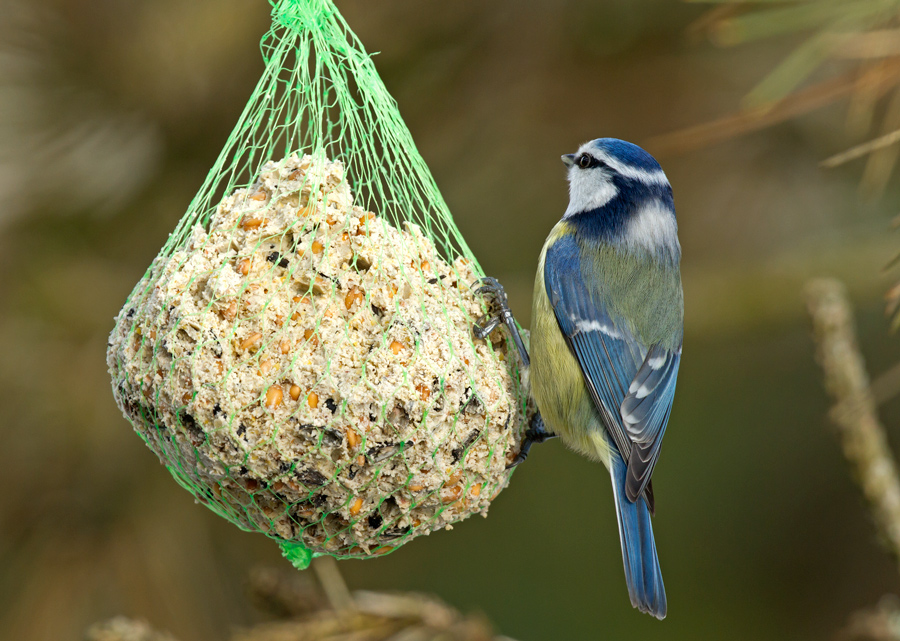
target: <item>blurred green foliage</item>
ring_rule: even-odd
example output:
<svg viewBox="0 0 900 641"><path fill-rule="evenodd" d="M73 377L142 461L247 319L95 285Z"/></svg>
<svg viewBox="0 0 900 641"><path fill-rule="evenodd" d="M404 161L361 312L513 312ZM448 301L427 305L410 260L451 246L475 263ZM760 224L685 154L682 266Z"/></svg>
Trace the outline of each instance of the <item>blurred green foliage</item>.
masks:
<svg viewBox="0 0 900 641"><path fill-rule="evenodd" d="M428 590L459 608L483 610L502 632L518 639L819 639L839 628L851 612L898 588L895 567L879 545L825 421L826 404L798 296L806 277L823 274L844 279L862 312L860 337L873 374L893 366L900 351L883 318L881 296L889 281L879 272L895 251L898 238L887 231L900 195L892 182L878 204L857 199L858 166L821 170L817 160L864 139L842 127L846 107L837 104L703 151L659 157L674 186L682 241L686 314L685 356L673 415L655 482L658 504L655 528L671 611L662 624L634 612L628 604L606 471L552 443L537 448L486 518L419 540L385 559L341 564L351 588ZM282 563L270 540L239 531L190 500L138 439L113 403L103 357L112 318L186 208L227 136L261 70L257 41L268 25L268 3L258 0L0 0L0 305L0 423L3 456L0 502L0 639L77 639L90 623L119 614L140 617L186 641L212 640L256 619L241 593L242 576L256 562ZM735 110L744 95L802 41L789 38L722 50L688 43L683 35L705 8L659 0L420 3L412 0L345 0L338 4L375 59L469 244L486 270L508 285L513 309L527 327L534 268L545 235L568 201L560 156L593 136L615 136L639 142ZM895 444L899 437L900 401L882 407Z"/></svg>

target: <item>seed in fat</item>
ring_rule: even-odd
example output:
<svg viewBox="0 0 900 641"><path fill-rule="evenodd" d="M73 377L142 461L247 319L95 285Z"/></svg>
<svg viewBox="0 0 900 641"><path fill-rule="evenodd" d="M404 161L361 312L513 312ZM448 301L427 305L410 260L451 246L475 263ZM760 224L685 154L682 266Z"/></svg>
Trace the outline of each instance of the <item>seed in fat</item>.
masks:
<svg viewBox="0 0 900 641"><path fill-rule="evenodd" d="M241 227L246 230L255 229L259 228L264 222L264 219L260 217L253 217L249 218L244 218L241 223Z"/></svg>
<svg viewBox="0 0 900 641"><path fill-rule="evenodd" d="M442 491L442 503L445 504L452 503L459 499L462 494L462 486L456 485L452 487L445 487Z"/></svg>
<svg viewBox="0 0 900 641"><path fill-rule="evenodd" d="M288 354L291 348L291 344L289 340L285 339L280 342L280 350L282 354Z"/></svg>
<svg viewBox="0 0 900 641"><path fill-rule="evenodd" d="M361 442L361 438L357 432L351 428L348 427L346 433L348 445L351 449L355 449Z"/></svg>
<svg viewBox="0 0 900 641"><path fill-rule="evenodd" d="M307 399L309 407L314 409L318 407L319 398L316 392L311 392Z"/></svg>
<svg viewBox="0 0 900 641"><path fill-rule="evenodd" d="M397 355L404 347L403 343L395 340L390 344L390 348L393 354Z"/></svg>
<svg viewBox="0 0 900 641"><path fill-rule="evenodd" d="M360 303L364 300L365 296L361 289L356 288L352 288L348 293L344 299L345 307L349 310L353 305L355 301Z"/></svg>
<svg viewBox="0 0 900 641"><path fill-rule="evenodd" d="M228 306L222 313L223 316L226 320L231 321L234 319L237 313L237 301L232 301Z"/></svg>
<svg viewBox="0 0 900 641"><path fill-rule="evenodd" d="M353 502L350 507L350 514L355 516L361 511L363 504L363 500L361 497L357 497Z"/></svg>
<svg viewBox="0 0 900 641"><path fill-rule="evenodd" d="M248 275L251 267L251 261L249 258L245 258L238 263L237 270L240 273L245 276Z"/></svg>
<svg viewBox="0 0 900 641"><path fill-rule="evenodd" d="M311 249L314 254L319 254L323 252L324 246L320 241L316 240L311 244Z"/></svg>
<svg viewBox="0 0 900 641"><path fill-rule="evenodd" d="M273 385L267 390L265 403L266 407L269 411L273 411L283 402L283 393L282 388L278 385Z"/></svg>
<svg viewBox="0 0 900 641"><path fill-rule="evenodd" d="M260 375L265 377L270 373L275 366L274 360L270 359L265 359L260 364Z"/></svg>
<svg viewBox="0 0 900 641"><path fill-rule="evenodd" d="M240 346L240 350L246 350L251 349L258 346L262 339L262 334L258 332L255 332L243 340Z"/></svg>
<svg viewBox="0 0 900 641"><path fill-rule="evenodd" d="M264 190L260 189L250 196L250 199L257 201L263 201L267 199L268 195Z"/></svg>
<svg viewBox="0 0 900 641"><path fill-rule="evenodd" d="M289 390L289 394L292 400L297 401L300 396L301 392L301 388L296 384L292 384Z"/></svg>

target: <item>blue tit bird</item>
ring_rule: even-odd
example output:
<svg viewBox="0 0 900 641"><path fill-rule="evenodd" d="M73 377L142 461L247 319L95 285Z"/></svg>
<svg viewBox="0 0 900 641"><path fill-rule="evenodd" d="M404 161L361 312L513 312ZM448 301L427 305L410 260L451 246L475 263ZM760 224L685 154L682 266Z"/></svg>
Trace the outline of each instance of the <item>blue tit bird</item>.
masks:
<svg viewBox="0 0 900 641"><path fill-rule="evenodd" d="M607 466L611 477L627 584L632 606L661 620L667 613L667 604L650 518L655 508L651 479L670 414L682 350L683 299L679 265L680 251L672 190L664 172L654 158L640 147L617 139L603 138L583 144L576 153L561 156L568 169L570 200L562 219L552 229L541 253L535 284L530 350L530 386L546 428L574 450Z"/></svg>

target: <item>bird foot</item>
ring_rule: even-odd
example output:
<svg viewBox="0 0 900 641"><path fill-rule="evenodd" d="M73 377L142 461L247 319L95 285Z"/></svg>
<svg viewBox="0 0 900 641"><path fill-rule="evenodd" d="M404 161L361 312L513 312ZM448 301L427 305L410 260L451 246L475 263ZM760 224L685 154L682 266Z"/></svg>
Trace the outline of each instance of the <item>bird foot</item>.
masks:
<svg viewBox="0 0 900 641"><path fill-rule="evenodd" d="M530 366L530 358L520 334L516 321L509 307L507 293L497 279L491 277L487 277L476 281L477 288L475 292L483 295L491 300L492 305L498 309L498 313L494 315L489 313L481 317L473 326L473 335L479 339L486 339L501 323L506 326L516 345L525 367Z"/></svg>
<svg viewBox="0 0 900 641"><path fill-rule="evenodd" d="M525 436L519 452L513 461L507 465L506 469L512 469L525 461L528 456L531 446L536 443L542 443L550 439L557 437L557 435L547 431L543 420L539 412L532 417L529 429L525 431Z"/></svg>

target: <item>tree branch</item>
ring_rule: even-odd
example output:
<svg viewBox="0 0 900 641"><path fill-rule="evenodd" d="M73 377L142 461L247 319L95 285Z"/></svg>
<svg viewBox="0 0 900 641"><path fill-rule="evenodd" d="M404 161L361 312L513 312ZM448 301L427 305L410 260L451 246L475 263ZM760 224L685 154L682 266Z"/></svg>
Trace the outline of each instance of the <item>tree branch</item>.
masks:
<svg viewBox="0 0 900 641"><path fill-rule="evenodd" d="M844 455L852 467L852 472L868 503L879 533L896 558L900 560L900 482L895 461L879 419L864 362L858 347L852 310L844 286L837 280L824 279L811 282L806 288L806 302L813 326L813 335L817 348L817 359L824 372L825 386L836 403L828 414L837 428Z"/></svg>

